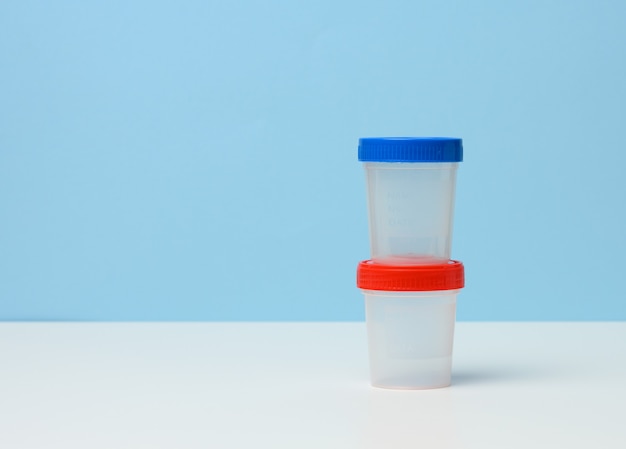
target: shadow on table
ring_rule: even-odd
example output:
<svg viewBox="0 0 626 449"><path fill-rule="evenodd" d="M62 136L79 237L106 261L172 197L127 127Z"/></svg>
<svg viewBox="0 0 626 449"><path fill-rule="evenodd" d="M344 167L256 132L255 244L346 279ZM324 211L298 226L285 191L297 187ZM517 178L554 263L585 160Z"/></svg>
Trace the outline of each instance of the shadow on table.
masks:
<svg viewBox="0 0 626 449"><path fill-rule="evenodd" d="M510 370L506 371L502 370L493 370L485 369L483 370L465 370L453 371L451 386L457 386L474 385L486 383L499 383L516 382L536 377L538 375L532 372L517 370Z"/></svg>

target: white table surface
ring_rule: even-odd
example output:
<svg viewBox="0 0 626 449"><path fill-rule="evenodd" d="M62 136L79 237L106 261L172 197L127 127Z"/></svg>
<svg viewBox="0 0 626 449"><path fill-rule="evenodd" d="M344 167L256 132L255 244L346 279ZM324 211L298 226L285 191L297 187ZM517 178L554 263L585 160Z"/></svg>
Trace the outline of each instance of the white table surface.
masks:
<svg viewBox="0 0 626 449"><path fill-rule="evenodd" d="M626 322L618 323L461 323L457 325L452 387L437 390L411 391L381 390L369 386L364 323L0 323L0 449L45 448L79 449L201 448L318 448L481 448L626 448Z"/></svg>

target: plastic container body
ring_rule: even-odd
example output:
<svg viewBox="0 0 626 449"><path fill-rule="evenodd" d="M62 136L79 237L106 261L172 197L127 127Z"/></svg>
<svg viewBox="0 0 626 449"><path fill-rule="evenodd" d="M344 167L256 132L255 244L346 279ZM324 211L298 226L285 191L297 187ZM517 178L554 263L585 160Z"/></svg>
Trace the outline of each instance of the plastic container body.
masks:
<svg viewBox="0 0 626 449"><path fill-rule="evenodd" d="M426 291L422 292L364 290L366 306L366 319L370 365L371 383L376 387L395 389L429 389L449 386L451 381L451 369L456 307L457 290Z"/></svg>
<svg viewBox="0 0 626 449"><path fill-rule="evenodd" d="M452 230L456 182L457 162L440 163L364 162L366 176L371 253L371 258L378 263L399 264L429 264L442 263L450 259Z"/></svg>

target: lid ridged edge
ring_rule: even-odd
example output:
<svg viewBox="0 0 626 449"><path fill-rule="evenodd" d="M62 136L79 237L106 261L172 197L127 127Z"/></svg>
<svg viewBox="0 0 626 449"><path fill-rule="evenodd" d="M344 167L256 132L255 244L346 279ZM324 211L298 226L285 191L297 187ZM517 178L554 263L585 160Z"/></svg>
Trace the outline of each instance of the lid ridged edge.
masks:
<svg viewBox="0 0 626 449"><path fill-rule="evenodd" d="M432 265L394 265L378 264L370 260L359 262L357 270L357 287L364 290L399 291L435 291L460 289L464 287L464 267L461 262L452 260L447 263Z"/></svg>
<svg viewBox="0 0 626 449"><path fill-rule="evenodd" d="M462 140L459 138L445 138L441 137L433 138L410 138L363 138L359 139L358 157L359 161L366 162L439 162L443 163L448 162L461 162L463 159L463 151Z"/></svg>

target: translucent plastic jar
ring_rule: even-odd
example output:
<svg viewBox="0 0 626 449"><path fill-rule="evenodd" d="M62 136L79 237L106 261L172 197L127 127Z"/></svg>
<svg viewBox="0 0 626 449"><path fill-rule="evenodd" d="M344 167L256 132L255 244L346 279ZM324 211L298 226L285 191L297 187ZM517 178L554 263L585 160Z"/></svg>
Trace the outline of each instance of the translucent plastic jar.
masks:
<svg viewBox="0 0 626 449"><path fill-rule="evenodd" d="M424 389L444 387L450 385L457 294L464 285L464 268L462 263L455 261L434 265L397 265L379 264L369 260L360 263L357 270L357 285L365 294L366 315L371 381L372 385L377 387L399 389Z"/></svg>
<svg viewBox="0 0 626 449"><path fill-rule="evenodd" d="M441 263L450 259L457 167L462 160L462 140L455 138L394 137L390 138L361 138L359 142L359 160L363 162L366 175L371 252L371 258L379 263L398 264L426 264Z"/></svg>

